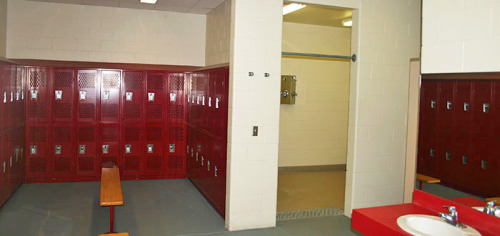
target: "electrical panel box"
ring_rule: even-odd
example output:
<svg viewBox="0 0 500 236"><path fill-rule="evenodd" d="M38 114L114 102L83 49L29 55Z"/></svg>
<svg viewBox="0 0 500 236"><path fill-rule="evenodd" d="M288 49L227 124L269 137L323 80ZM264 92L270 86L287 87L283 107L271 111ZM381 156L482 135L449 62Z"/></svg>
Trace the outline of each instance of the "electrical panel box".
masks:
<svg viewBox="0 0 500 236"><path fill-rule="evenodd" d="M298 95L296 91L296 82L297 80L295 75L282 75L281 78L281 96L280 103L283 104L295 104L295 99Z"/></svg>

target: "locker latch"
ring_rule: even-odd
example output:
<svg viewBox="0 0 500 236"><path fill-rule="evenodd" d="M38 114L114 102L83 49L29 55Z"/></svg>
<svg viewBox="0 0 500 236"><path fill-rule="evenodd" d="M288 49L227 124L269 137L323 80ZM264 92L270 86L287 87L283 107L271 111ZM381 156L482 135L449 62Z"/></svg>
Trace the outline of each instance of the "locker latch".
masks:
<svg viewBox="0 0 500 236"><path fill-rule="evenodd" d="M86 100L86 91L79 91L79 100Z"/></svg>
<svg viewBox="0 0 500 236"><path fill-rule="evenodd" d="M21 90L21 100L24 100L24 92L25 91Z"/></svg>
<svg viewBox="0 0 500 236"><path fill-rule="evenodd" d="M481 160L481 168L483 169L487 169L487 165L488 161L486 160Z"/></svg>
<svg viewBox="0 0 500 236"><path fill-rule="evenodd" d="M191 147L191 157L193 157L193 149Z"/></svg>
<svg viewBox="0 0 500 236"><path fill-rule="evenodd" d="M470 107L470 106L469 102L464 102L464 109L463 107L464 111L469 111Z"/></svg>
<svg viewBox="0 0 500 236"><path fill-rule="evenodd" d="M85 154L86 145L79 145L79 154Z"/></svg>
<svg viewBox="0 0 500 236"><path fill-rule="evenodd" d="M169 144L169 151L170 153L174 153L175 151L175 144Z"/></svg>
<svg viewBox="0 0 500 236"><path fill-rule="evenodd" d="M212 99L209 95L208 102L208 106L211 107L212 105Z"/></svg>
<svg viewBox="0 0 500 236"><path fill-rule="evenodd" d="M187 153L189 153L189 145L187 145Z"/></svg>
<svg viewBox="0 0 500 236"><path fill-rule="evenodd" d="M108 154L109 152L109 145L102 145L102 153L104 154Z"/></svg>
<svg viewBox="0 0 500 236"><path fill-rule="evenodd" d="M56 90L55 93L55 100L62 100L63 91L61 90Z"/></svg>
<svg viewBox="0 0 500 236"><path fill-rule="evenodd" d="M210 162L211 161L207 160L207 170L210 171Z"/></svg>
<svg viewBox="0 0 500 236"><path fill-rule="evenodd" d="M175 93L170 93L170 100L171 102L175 102L176 100L176 98L177 94Z"/></svg>
<svg viewBox="0 0 500 236"><path fill-rule="evenodd" d="M55 154L61 154L62 146L60 145L55 145Z"/></svg>
<svg viewBox="0 0 500 236"><path fill-rule="evenodd" d="M203 167L204 163L204 156L201 156L201 164Z"/></svg>
<svg viewBox="0 0 500 236"><path fill-rule="evenodd" d="M110 98L110 92L108 91L104 91L103 98L105 100L109 100Z"/></svg>
<svg viewBox="0 0 500 236"><path fill-rule="evenodd" d="M219 107L219 103L220 99L218 98L216 98L216 102L215 107L216 108L218 109Z"/></svg>
<svg viewBox="0 0 500 236"><path fill-rule="evenodd" d="M4 160L3 165L3 173L7 172L6 171L6 164Z"/></svg>
<svg viewBox="0 0 500 236"><path fill-rule="evenodd" d="M205 95L203 95L202 98L202 105L205 106Z"/></svg>
<svg viewBox="0 0 500 236"><path fill-rule="evenodd" d="M12 156L10 156L10 167L12 167L12 160L13 160Z"/></svg>
<svg viewBox="0 0 500 236"><path fill-rule="evenodd" d="M214 168L214 176L217 177L217 171L218 169L216 165Z"/></svg>
<svg viewBox="0 0 500 236"><path fill-rule="evenodd" d="M126 146L125 144L125 153L131 153L131 144L127 144Z"/></svg>
<svg viewBox="0 0 500 236"><path fill-rule="evenodd" d="M19 90L17 90L16 93L16 100L17 102L20 98L21 91Z"/></svg>
<svg viewBox="0 0 500 236"><path fill-rule="evenodd" d="M193 105L194 103L194 102L195 98L194 100L195 95L192 95L191 102Z"/></svg>
<svg viewBox="0 0 500 236"><path fill-rule="evenodd" d="M35 100L37 99L38 91L36 90L30 90L31 95L31 99ZM5 92L4 95L4 99L5 101L6 94Z"/></svg>
<svg viewBox="0 0 500 236"><path fill-rule="evenodd" d="M462 163L465 164L463 165L468 164L468 157L465 155L463 155L462 158Z"/></svg>
<svg viewBox="0 0 500 236"><path fill-rule="evenodd" d="M490 106L489 103L483 103L483 111L484 113L488 113L489 111Z"/></svg>
<svg viewBox="0 0 500 236"><path fill-rule="evenodd" d="M189 93L187 96L187 101L189 104L190 100L191 95Z"/></svg>
<svg viewBox="0 0 500 236"><path fill-rule="evenodd" d="M452 102L451 101L447 101L446 106L447 110L451 110L452 108Z"/></svg>
<svg viewBox="0 0 500 236"><path fill-rule="evenodd" d="M152 92L148 93L148 101L154 101L155 97L155 93L150 93Z"/></svg>
<svg viewBox="0 0 500 236"><path fill-rule="evenodd" d="M431 105L430 103L431 107L432 108L436 108L436 101L435 100L431 100Z"/></svg>
<svg viewBox="0 0 500 236"><path fill-rule="evenodd" d="M133 92L126 92L126 101L132 101L133 99Z"/></svg>
<svg viewBox="0 0 500 236"><path fill-rule="evenodd" d="M37 146L35 145L30 145L30 151L31 155L36 155L37 153Z"/></svg>
<svg viewBox="0 0 500 236"><path fill-rule="evenodd" d="M196 161L198 161L198 152L196 152Z"/></svg>
<svg viewBox="0 0 500 236"><path fill-rule="evenodd" d="M451 153L450 152L446 152L445 154L446 160L450 160L451 158Z"/></svg>
<svg viewBox="0 0 500 236"><path fill-rule="evenodd" d="M14 93L12 90L10 93L10 102L13 102L14 100Z"/></svg>
<svg viewBox="0 0 500 236"><path fill-rule="evenodd" d="M196 104L199 105L200 103L200 97L202 96L198 95L197 97L197 101Z"/></svg>
<svg viewBox="0 0 500 236"><path fill-rule="evenodd" d="M430 156L433 157L435 156L435 149L432 149L431 147L430 152Z"/></svg>
<svg viewBox="0 0 500 236"><path fill-rule="evenodd" d="M152 144L148 144L147 147L147 152L149 153L153 153L154 145Z"/></svg>

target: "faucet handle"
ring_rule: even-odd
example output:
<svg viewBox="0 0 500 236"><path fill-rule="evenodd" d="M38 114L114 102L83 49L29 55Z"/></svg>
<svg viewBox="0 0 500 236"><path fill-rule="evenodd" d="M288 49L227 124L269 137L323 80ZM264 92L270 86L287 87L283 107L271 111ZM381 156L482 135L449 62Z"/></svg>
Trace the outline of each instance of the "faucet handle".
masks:
<svg viewBox="0 0 500 236"><path fill-rule="evenodd" d="M491 201L487 202L487 207L495 207L496 203L496 200Z"/></svg>
<svg viewBox="0 0 500 236"><path fill-rule="evenodd" d="M456 212L456 210L455 206L449 206L445 205L444 207L443 205L443 208L447 208L450 213L452 212Z"/></svg>

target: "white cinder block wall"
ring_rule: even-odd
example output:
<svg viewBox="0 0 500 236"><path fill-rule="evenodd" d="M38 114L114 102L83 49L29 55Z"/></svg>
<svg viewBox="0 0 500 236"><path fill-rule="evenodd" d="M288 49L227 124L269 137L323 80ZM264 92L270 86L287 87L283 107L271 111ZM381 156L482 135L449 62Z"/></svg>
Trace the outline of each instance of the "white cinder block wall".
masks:
<svg viewBox="0 0 500 236"><path fill-rule="evenodd" d="M6 46L7 20L7 0L0 0L0 57L6 57Z"/></svg>
<svg viewBox="0 0 500 236"><path fill-rule="evenodd" d="M500 71L500 0L477 0L473 1L455 0L444 1L424 0L422 15L423 19L422 26L422 73L470 72L477 72Z"/></svg>
<svg viewBox="0 0 500 236"><path fill-rule="evenodd" d="M231 0L232 9L231 24L229 111L228 144L228 161L226 209L226 227L230 230L239 230L257 228L274 227L276 222L277 180L279 128L280 96L279 91L280 87L282 8L283 0ZM252 126L259 126L258 136L252 136ZM270 73L270 77L263 76L265 72ZM248 72L254 72L254 76L250 77Z"/></svg>
<svg viewBox="0 0 500 236"><path fill-rule="evenodd" d="M206 31L206 50L205 52L206 56L205 65L209 66L221 64L229 62L230 37L231 15L231 0L227 0L216 8L209 12L207 16Z"/></svg>
<svg viewBox="0 0 500 236"><path fill-rule="evenodd" d="M129 63L178 65L205 66L205 38L206 16L204 15L158 11L66 4L18 0L8 0L7 55L8 59L31 59Z"/></svg>

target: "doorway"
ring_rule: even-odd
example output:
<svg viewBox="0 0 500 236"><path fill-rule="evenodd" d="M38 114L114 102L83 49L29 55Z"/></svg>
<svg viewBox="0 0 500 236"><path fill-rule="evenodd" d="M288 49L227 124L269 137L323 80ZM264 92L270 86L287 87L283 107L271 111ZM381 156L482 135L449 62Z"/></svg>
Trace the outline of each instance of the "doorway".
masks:
<svg viewBox="0 0 500 236"><path fill-rule="evenodd" d="M343 24L352 18L352 10L312 5L308 5L300 10L284 15L283 22L283 31L282 52L295 54L282 56L282 75L291 75L296 77L296 91L295 104L282 104L280 108L279 168L278 181L278 197L277 204L278 220L300 217L343 214L345 190L347 153L350 74L350 59L341 59L322 56L348 56L351 52L351 28Z"/></svg>

